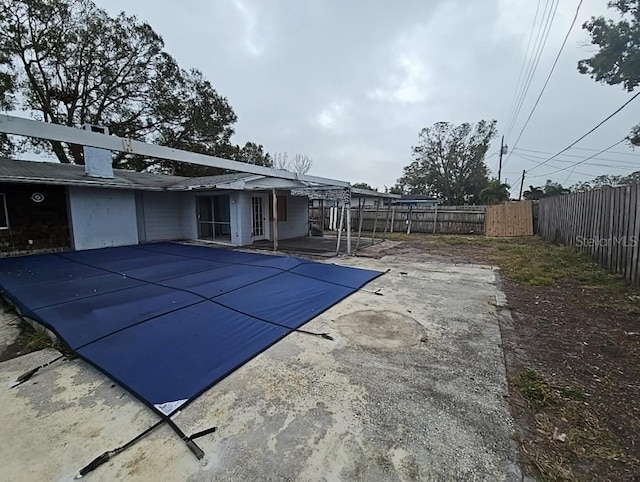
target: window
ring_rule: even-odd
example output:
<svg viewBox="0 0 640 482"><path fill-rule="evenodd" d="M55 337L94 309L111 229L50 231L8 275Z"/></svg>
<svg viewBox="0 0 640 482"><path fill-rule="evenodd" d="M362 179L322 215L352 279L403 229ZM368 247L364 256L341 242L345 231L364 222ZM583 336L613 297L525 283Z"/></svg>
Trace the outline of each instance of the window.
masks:
<svg viewBox="0 0 640 482"><path fill-rule="evenodd" d="M7 229L9 228L7 208L6 205L6 198L4 193L0 193L1 200L0 211L0 229Z"/></svg>
<svg viewBox="0 0 640 482"><path fill-rule="evenodd" d="M287 221L287 199L286 195L277 195L277 215L278 221ZM273 196L269 194L269 218L272 222L274 220L273 215Z"/></svg>

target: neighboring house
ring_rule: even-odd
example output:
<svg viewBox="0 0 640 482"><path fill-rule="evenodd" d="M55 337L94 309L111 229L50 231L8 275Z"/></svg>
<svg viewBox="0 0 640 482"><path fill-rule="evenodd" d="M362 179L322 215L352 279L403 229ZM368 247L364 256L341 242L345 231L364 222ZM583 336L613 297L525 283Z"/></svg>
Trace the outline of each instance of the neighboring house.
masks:
<svg viewBox="0 0 640 482"><path fill-rule="evenodd" d="M258 240L272 239L273 189L277 195L277 233L279 240L307 235L309 229L308 208L309 202L307 196L292 196L290 190L306 186L304 182L249 174L232 174L219 176L191 178L110 169L97 175L87 166L0 159L0 253L62 248L78 250L168 240L209 240L236 245L249 245Z"/></svg>
<svg viewBox="0 0 640 482"><path fill-rule="evenodd" d="M426 208L438 206L439 202L437 198L421 195L405 195L403 194L400 199L394 200L392 204L407 206L418 207L422 207Z"/></svg>

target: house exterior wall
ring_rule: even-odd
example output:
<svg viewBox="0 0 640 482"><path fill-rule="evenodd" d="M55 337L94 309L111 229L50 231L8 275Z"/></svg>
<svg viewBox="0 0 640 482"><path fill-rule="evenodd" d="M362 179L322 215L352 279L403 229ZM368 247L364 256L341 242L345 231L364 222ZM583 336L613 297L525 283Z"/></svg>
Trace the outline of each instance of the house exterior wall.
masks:
<svg viewBox="0 0 640 482"><path fill-rule="evenodd" d="M286 239L307 236L309 232L309 202L307 196L295 196L287 195L287 221L278 221L278 235L279 239Z"/></svg>
<svg viewBox="0 0 640 482"><path fill-rule="evenodd" d="M145 191L136 193L136 208L139 242L147 242L186 239L193 239L197 236L195 204L195 197L190 193Z"/></svg>
<svg viewBox="0 0 640 482"><path fill-rule="evenodd" d="M72 226L73 244L76 250L115 246L138 244L138 228L136 220L136 205L134 192L129 190L109 189L98 189L79 187L69 187L68 192L70 221Z"/></svg>

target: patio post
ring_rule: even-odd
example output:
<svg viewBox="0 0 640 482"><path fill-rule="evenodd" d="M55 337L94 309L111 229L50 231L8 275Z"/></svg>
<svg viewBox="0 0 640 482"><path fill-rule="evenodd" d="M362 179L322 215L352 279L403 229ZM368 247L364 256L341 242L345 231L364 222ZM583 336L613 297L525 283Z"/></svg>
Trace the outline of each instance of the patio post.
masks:
<svg viewBox="0 0 640 482"><path fill-rule="evenodd" d="M278 231L277 226L278 218L277 197L275 189L272 189L272 193L273 201L272 205L273 223L273 249L275 253L278 249Z"/></svg>
<svg viewBox="0 0 640 482"><path fill-rule="evenodd" d="M381 198L376 198L376 210L375 214L373 230L372 234L371 245L375 244L374 243L376 230L377 228L377 224L379 211Z"/></svg>
<svg viewBox="0 0 640 482"><path fill-rule="evenodd" d="M359 247L361 235L363 223L364 213L364 198L358 198L359 206L358 205L359 211L359 223L357 240L356 247L356 252L359 248Z"/></svg>
<svg viewBox="0 0 640 482"><path fill-rule="evenodd" d="M384 239L385 241L388 228L390 214L391 208L391 200L389 200L385 221L385 226L383 236L383 241Z"/></svg>
<svg viewBox="0 0 640 482"><path fill-rule="evenodd" d="M344 220L345 204L343 200L342 205L341 212L338 230L337 242L336 255L338 255L340 251L341 234L343 226Z"/></svg>
<svg viewBox="0 0 640 482"><path fill-rule="evenodd" d="M351 201L349 200L347 204L348 214L346 222L347 226L346 225L347 239L347 254L351 256Z"/></svg>

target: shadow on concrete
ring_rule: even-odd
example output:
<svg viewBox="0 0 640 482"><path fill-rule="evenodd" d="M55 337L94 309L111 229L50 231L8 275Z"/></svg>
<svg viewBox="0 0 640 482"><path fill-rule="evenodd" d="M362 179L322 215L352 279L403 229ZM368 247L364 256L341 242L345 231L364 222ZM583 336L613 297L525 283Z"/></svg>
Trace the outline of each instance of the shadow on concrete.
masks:
<svg viewBox="0 0 640 482"><path fill-rule="evenodd" d="M326 235L324 236L309 236L283 240L280 240L278 244L278 251L290 253L298 253L329 257L336 256L337 242L337 237L332 235ZM251 247L256 249L273 250L273 242L268 240L254 242ZM382 242L382 239L375 239L373 244L371 237L366 238L361 237L358 251L378 243ZM347 241L343 235L340 245L340 253L344 255L347 251ZM356 251L357 238L353 237L351 243L352 253Z"/></svg>

